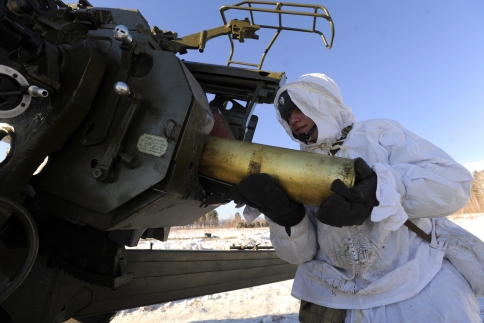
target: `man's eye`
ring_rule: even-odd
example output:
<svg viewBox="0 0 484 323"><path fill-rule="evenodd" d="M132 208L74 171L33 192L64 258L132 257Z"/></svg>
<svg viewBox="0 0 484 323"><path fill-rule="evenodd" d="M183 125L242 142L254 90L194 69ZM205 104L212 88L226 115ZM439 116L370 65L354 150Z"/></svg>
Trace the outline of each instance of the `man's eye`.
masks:
<svg viewBox="0 0 484 323"><path fill-rule="evenodd" d="M288 123L293 115L294 113L294 115L298 115L302 114L301 110L298 108L293 108L287 116L282 116Z"/></svg>

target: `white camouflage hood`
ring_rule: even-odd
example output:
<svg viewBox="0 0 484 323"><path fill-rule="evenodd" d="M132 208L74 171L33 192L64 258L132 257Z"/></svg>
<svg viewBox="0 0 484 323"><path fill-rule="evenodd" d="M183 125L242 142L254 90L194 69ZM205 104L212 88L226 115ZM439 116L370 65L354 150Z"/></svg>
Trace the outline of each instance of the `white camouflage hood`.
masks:
<svg viewBox="0 0 484 323"><path fill-rule="evenodd" d="M329 147L332 143L341 138L342 130L346 127L355 123L356 119L352 112L351 108L344 105L342 96L338 86L332 79L323 74L317 73L313 73L303 75L293 82L287 84L280 88L276 95L274 102L277 118L288 134L293 140L301 144L301 150L308 150L321 147ZM314 121L318 130L318 137L316 143L305 144L294 137L287 122L281 118L277 105L278 103L280 94L286 90L293 101L303 113Z"/></svg>

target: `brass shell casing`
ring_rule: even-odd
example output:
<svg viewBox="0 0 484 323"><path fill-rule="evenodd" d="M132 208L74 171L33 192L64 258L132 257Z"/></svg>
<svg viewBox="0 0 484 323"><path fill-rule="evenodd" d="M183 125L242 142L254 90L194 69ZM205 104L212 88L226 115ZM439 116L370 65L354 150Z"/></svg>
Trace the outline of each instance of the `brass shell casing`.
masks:
<svg viewBox="0 0 484 323"><path fill-rule="evenodd" d="M272 176L276 182L286 193L294 201L314 206L318 206L326 198L335 193L330 190L332 182L339 178L349 187L353 186L355 177L354 170L354 160L350 159L330 156L246 142L213 137L209 137L206 142L199 161L199 174L211 178L232 184L237 184L243 179L252 174L261 173L266 173Z"/></svg>

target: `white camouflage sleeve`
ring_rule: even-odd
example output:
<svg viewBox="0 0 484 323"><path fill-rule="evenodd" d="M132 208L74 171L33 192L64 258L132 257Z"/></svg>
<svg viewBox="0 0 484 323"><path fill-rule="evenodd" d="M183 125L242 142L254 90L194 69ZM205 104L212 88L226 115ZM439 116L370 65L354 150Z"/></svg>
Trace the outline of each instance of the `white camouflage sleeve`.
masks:
<svg viewBox="0 0 484 323"><path fill-rule="evenodd" d="M276 252L280 258L290 263L299 265L300 264L313 260L317 251L317 235L315 225L310 221L308 212L312 212L312 210L306 208L306 214L300 223L294 226L290 227L290 235L286 232L286 228L271 221L270 219L266 218L270 228L270 238Z"/></svg>
<svg viewBox="0 0 484 323"><path fill-rule="evenodd" d="M397 122L383 119L376 119L366 122L362 122L352 134L352 139L346 143L351 149L351 157L361 157L371 165L378 177L378 185L376 195L381 205L374 208L371 216L372 222L386 221L388 230L396 230L409 218L431 218L447 216L462 208L469 200L472 175L442 150L428 141L418 136L406 129Z"/></svg>

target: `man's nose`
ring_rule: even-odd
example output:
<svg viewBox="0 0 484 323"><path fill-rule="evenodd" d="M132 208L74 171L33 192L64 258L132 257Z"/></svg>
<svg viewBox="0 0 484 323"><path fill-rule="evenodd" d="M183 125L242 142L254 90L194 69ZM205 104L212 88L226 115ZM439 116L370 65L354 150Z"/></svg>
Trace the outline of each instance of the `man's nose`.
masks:
<svg viewBox="0 0 484 323"><path fill-rule="evenodd" d="M300 121L299 115L296 113L292 112L289 118L289 124L294 124Z"/></svg>

